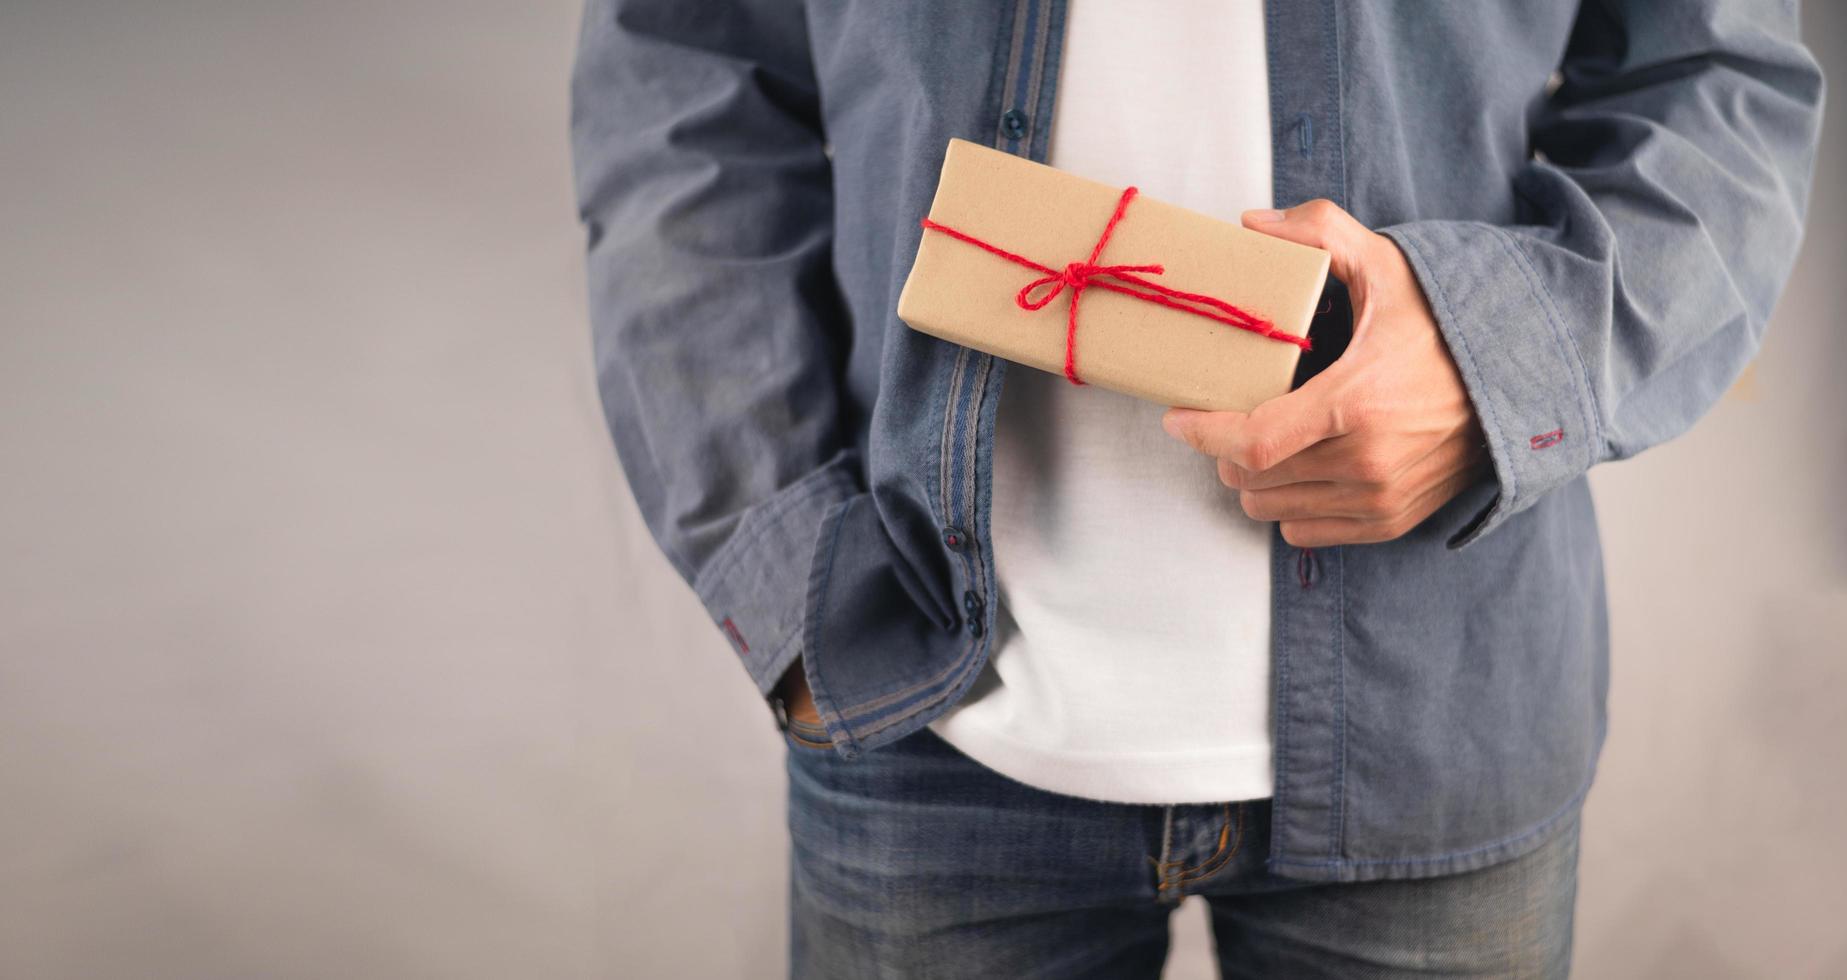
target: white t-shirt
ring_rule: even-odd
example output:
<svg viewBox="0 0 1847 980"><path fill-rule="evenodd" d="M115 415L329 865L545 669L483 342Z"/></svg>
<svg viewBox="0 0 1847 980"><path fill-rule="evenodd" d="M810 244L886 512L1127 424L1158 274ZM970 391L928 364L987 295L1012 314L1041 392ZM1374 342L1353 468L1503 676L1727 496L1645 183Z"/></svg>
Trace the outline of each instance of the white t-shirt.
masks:
<svg viewBox="0 0 1847 980"><path fill-rule="evenodd" d="M1009 367L997 412L990 519L1000 598L991 660L968 695L930 727L974 760L1023 783L1070 795L1133 803L1217 802L1265 797L1272 793L1270 710L1270 524L1249 520L1208 459L1161 431L1163 407L1017 365ZM1262 0L1173 0L1135 5L1081 1L1070 4L1048 162L1053 166L1235 222L1242 210L1272 205L1271 148ZM1159 256L1107 255L1113 261L1159 261Z"/></svg>

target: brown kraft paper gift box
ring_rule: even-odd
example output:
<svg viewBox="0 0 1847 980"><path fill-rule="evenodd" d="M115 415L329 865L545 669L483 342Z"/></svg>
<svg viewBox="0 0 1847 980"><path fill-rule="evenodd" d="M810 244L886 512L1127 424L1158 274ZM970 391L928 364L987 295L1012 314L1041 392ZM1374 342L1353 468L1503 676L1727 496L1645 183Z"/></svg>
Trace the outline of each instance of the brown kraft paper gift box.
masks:
<svg viewBox="0 0 1847 980"><path fill-rule="evenodd" d="M913 329L1042 370L1065 373L1068 318L1075 280L1057 281L1069 263L1086 263L1125 191L963 140L951 139L928 220L952 231L925 227L917 256L898 301L898 316ZM1104 282L1146 293L1149 287L1118 277L1094 275L1082 290L1075 330L1074 368L1082 382L1166 405L1212 410L1247 411L1289 389L1303 347L1294 342L1110 290ZM1283 334L1305 341L1329 271L1328 254L1143 196L1132 198L1094 265L1161 265L1163 272L1130 272L1145 283L1220 300ZM962 233L1046 267L1042 272L985 250L952 234ZM1058 288L1051 301L1035 311L1021 306L1022 287L1043 280L1025 299L1036 302ZM1172 301L1220 316L1227 315L1196 299Z"/></svg>

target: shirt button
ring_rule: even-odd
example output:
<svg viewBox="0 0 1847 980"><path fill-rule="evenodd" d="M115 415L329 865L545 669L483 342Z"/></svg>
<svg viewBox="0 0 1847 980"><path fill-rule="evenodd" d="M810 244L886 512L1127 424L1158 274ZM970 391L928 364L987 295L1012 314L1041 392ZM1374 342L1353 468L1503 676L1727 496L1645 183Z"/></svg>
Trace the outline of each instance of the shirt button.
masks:
<svg viewBox="0 0 1847 980"><path fill-rule="evenodd" d="M961 529L954 526L946 526L941 529L941 537L946 547L953 551L960 551L965 547L966 539Z"/></svg>
<svg viewBox="0 0 1847 980"><path fill-rule="evenodd" d="M1027 126L1027 116L1018 109L1008 109L1001 118L1001 126L1003 134L1012 139L1017 139L1025 133Z"/></svg>

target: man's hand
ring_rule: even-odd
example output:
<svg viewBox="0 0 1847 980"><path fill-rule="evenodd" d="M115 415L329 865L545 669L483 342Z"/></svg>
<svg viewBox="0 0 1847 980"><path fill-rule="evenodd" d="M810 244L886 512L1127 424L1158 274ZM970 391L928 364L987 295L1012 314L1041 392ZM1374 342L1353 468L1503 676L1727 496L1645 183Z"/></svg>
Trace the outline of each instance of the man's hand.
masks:
<svg viewBox="0 0 1847 980"><path fill-rule="evenodd" d="M1331 252L1331 272L1348 286L1355 310L1352 340L1343 355L1300 388L1243 413L1170 408L1162 420L1167 432L1217 460L1220 480L1240 492L1243 509L1253 519L1280 522L1284 540L1301 548L1386 541L1403 535L1487 472L1488 460L1479 422L1428 304L1404 256L1390 238L1372 232L1332 202L1318 199L1285 211L1251 211L1242 216L1245 227Z"/></svg>
<svg viewBox="0 0 1847 980"><path fill-rule="evenodd" d="M820 719L805 677L804 665L799 658L785 673L774 692L783 697L789 716L807 723L819 725Z"/></svg>

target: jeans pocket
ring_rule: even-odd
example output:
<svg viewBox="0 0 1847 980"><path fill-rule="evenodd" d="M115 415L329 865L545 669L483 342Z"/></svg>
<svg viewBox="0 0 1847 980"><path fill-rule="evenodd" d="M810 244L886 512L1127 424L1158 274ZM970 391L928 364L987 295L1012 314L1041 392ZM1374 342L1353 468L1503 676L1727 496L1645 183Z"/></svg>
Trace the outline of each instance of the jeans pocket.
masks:
<svg viewBox="0 0 1847 980"><path fill-rule="evenodd" d="M790 748L803 751L834 752L834 746L831 737L823 726L790 716L783 733L785 742Z"/></svg>

